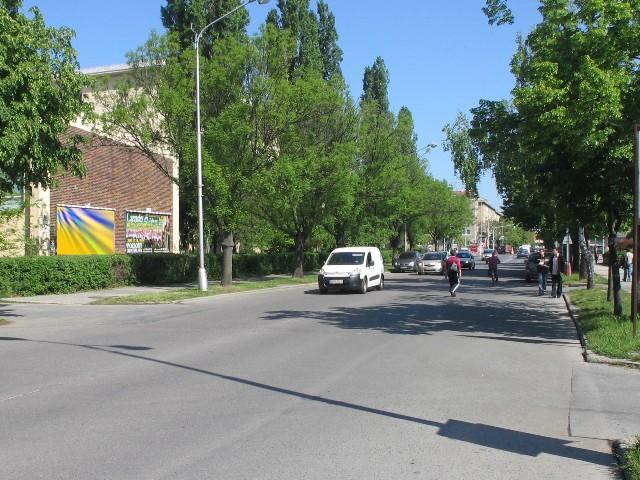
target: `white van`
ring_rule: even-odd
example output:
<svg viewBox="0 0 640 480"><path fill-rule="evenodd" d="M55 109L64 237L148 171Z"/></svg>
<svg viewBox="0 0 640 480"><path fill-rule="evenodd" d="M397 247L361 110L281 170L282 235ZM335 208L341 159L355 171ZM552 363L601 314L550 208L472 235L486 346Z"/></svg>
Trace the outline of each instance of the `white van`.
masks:
<svg viewBox="0 0 640 480"><path fill-rule="evenodd" d="M318 277L318 284L320 293L327 293L330 289L349 290L355 290L363 294L367 292L369 288L374 287L381 291L384 286L384 266L382 254L377 247L345 247L333 250L320 271Z"/></svg>

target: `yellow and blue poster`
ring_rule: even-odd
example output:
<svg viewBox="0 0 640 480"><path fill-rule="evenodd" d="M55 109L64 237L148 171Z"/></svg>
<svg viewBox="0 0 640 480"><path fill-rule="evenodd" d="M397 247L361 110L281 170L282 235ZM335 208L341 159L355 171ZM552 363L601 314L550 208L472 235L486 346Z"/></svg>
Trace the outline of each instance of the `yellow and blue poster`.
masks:
<svg viewBox="0 0 640 480"><path fill-rule="evenodd" d="M83 207L57 206L57 255L66 255L113 254L115 250L114 241L114 211L112 210Z"/></svg>

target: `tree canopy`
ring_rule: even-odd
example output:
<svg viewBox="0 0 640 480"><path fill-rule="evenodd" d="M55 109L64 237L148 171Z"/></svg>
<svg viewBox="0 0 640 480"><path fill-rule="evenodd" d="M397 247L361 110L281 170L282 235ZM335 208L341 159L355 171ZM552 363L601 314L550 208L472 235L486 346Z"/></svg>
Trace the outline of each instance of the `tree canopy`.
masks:
<svg viewBox="0 0 640 480"><path fill-rule="evenodd" d="M65 169L77 174L82 173L81 153L77 147L80 138L65 136L69 123L91 110L82 101L82 90L87 84L87 78L78 72L77 54L70 44L74 34L69 28L53 28L46 25L43 17L37 8L32 8L30 17L21 12L21 1L3 0L0 4L0 191L9 192L17 185L39 184L46 187L51 184L53 174L59 169Z"/></svg>

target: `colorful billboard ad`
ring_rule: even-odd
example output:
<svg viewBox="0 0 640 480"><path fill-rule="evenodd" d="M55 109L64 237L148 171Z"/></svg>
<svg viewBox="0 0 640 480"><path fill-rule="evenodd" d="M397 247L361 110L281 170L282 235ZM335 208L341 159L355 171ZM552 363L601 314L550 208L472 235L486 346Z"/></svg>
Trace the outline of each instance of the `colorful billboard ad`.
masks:
<svg viewBox="0 0 640 480"><path fill-rule="evenodd" d="M126 211L126 253L170 252L170 215L161 213Z"/></svg>
<svg viewBox="0 0 640 480"><path fill-rule="evenodd" d="M114 210L87 207L57 206L57 255L66 255L113 254L115 250L114 241Z"/></svg>

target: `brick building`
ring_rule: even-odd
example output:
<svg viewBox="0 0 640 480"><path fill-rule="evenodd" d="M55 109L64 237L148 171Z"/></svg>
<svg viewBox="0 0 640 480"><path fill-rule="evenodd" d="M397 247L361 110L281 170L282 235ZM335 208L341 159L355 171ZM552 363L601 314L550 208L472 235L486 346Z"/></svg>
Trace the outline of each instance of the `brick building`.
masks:
<svg viewBox="0 0 640 480"><path fill-rule="evenodd" d="M28 232L33 244L39 245L40 254L91 253L122 253L154 250L179 252L179 187L147 157L126 143L126 139L112 139L92 132L92 126L84 125L81 118L69 126L69 134L84 136L88 141L81 147L86 175L80 178L62 172L56 175L55 186L48 190L35 186L27 192L24 216L13 221L19 226L22 222L24 229L14 227L16 248L3 254L24 254L26 241L20 230ZM102 212L108 220L107 247L103 252L77 249L63 251L59 248L63 239L60 228L68 222L58 222L58 218L69 219L74 215L65 216L68 212L86 214L78 216L71 242L90 246L96 242L90 227L83 231L83 221L89 218L98 218ZM102 82L95 82L104 91L112 90L119 80L128 75L129 68L126 64L81 70L87 75L98 77ZM178 174L178 162L166 152L159 152L155 159L176 179ZM91 102L98 113L103 111L93 92L88 90L82 93L85 101ZM154 230L155 225L150 225L149 219L156 222L161 221L160 234ZM63 228L62 234L67 235L68 231ZM156 233L162 237L155 240Z"/></svg>
<svg viewBox="0 0 640 480"><path fill-rule="evenodd" d="M50 238L56 244L57 218L57 210L59 206L86 206L114 211L114 236L116 253L127 253L125 244L127 212L160 214L169 217L169 226L175 226L174 202L173 195L174 183L141 153L125 145L115 144L85 130L70 126L70 134L85 136L89 141L81 147L86 174L83 178L63 174L56 176L57 184L50 192ZM170 245L174 246L178 244L177 231L171 228ZM157 161L165 163L164 167L170 170L172 159L159 157Z"/></svg>

